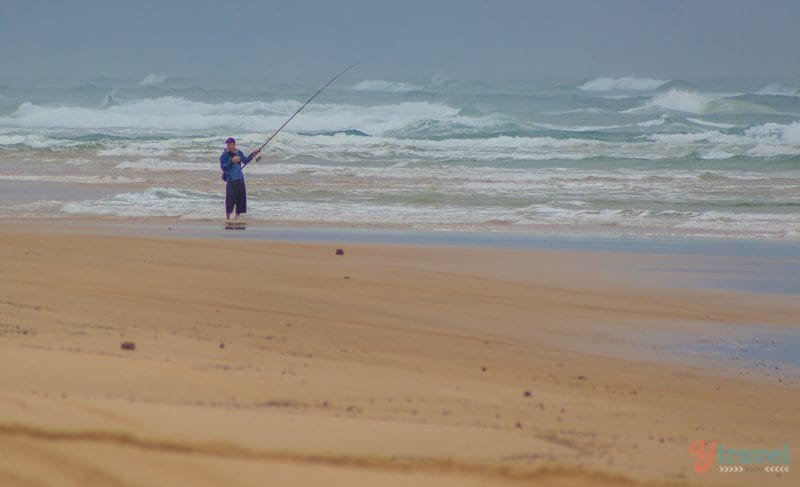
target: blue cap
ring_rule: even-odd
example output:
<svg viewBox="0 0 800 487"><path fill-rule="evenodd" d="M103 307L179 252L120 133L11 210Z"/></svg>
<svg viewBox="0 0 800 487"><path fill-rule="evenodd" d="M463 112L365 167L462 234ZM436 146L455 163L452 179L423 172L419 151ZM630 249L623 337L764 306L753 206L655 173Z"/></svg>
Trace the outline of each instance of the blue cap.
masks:
<svg viewBox="0 0 800 487"><path fill-rule="evenodd" d="M231 143L236 143L235 139L231 137L229 137L225 142L226 144Z"/></svg>

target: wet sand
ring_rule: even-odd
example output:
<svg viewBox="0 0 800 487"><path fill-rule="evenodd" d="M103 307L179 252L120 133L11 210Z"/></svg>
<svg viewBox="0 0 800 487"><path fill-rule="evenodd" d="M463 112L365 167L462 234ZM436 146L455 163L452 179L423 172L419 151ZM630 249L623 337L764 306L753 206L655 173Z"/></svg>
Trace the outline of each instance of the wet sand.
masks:
<svg viewBox="0 0 800 487"><path fill-rule="evenodd" d="M791 374L738 367L663 350L664 336L703 343L727 327L768 326L796 334L800 305L796 297L665 285L663 269L702 265L709 257L574 251L345 243L342 257L331 243L228 239L115 236L65 231L59 226L2 224L0 230L0 481L4 485L625 485L795 485L796 474L694 472L689 444L696 439L717 440L729 448L793 448L800 428L800 386ZM123 342L133 342L135 350L122 350Z"/></svg>

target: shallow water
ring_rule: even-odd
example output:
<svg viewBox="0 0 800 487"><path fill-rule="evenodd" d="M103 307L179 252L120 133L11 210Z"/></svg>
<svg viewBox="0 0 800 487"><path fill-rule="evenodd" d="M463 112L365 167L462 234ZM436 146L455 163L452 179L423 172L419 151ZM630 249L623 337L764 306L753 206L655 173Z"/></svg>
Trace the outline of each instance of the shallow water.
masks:
<svg viewBox="0 0 800 487"><path fill-rule="evenodd" d="M756 332L750 331L737 338L727 338L688 347L687 351L706 356L712 356L734 361L748 362L754 365L762 367L769 367L769 365L788 364L800 367L800 330L794 332L765 330L755 325Z"/></svg>
<svg viewBox="0 0 800 487"><path fill-rule="evenodd" d="M265 223L451 231L602 234L610 236L719 236L800 239L800 97L798 87L785 80L747 79L690 80L628 78L584 80L465 80L451 79L385 80L363 79L337 82L312 103L268 147L264 161L246 167L251 218ZM18 192L0 192L0 217L35 217L167 218L208 223L221 215L224 186L219 181L218 157L226 137L234 134L245 152L262 143L317 87L314 81L177 79L145 74L136 79L39 80L23 83L0 79L0 181L27 181L45 191L49 184L69 185L83 195L20 201ZM97 185L110 190L101 195L91 189Z"/></svg>

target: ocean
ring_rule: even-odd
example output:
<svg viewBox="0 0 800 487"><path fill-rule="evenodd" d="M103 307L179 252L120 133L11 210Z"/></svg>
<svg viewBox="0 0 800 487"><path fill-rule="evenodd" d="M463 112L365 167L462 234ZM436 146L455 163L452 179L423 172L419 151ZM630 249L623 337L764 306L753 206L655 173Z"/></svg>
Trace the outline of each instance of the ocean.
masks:
<svg viewBox="0 0 800 487"><path fill-rule="evenodd" d="M261 161L245 167L250 223L257 226L328 227L619 236L800 238L800 82L768 79L682 79L618 78L522 80L434 78L401 80L363 79L353 71L323 92L268 145ZM255 149L327 80L190 79L151 74L135 78L0 80L0 218L141 222L214 222L224 218L224 187L217 162L226 138L233 135L244 152Z"/></svg>

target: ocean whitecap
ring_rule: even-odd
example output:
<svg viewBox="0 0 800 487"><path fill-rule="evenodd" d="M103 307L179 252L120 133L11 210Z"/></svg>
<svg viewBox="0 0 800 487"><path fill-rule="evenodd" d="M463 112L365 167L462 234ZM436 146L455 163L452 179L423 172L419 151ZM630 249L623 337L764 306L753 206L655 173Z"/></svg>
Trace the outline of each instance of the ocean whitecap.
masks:
<svg viewBox="0 0 800 487"><path fill-rule="evenodd" d="M620 90L643 91L656 89L670 81L648 78L622 77L618 78L602 77L598 77L583 84L578 88L585 91L607 91Z"/></svg>
<svg viewBox="0 0 800 487"><path fill-rule="evenodd" d="M405 93L422 90L423 89L419 86L403 82L396 82L381 80L366 80L360 82L353 86L353 90L358 91L365 91L393 93Z"/></svg>
<svg viewBox="0 0 800 487"><path fill-rule="evenodd" d="M154 74L148 74L139 84L143 86L151 86L158 85L164 82L168 78L166 75Z"/></svg>

